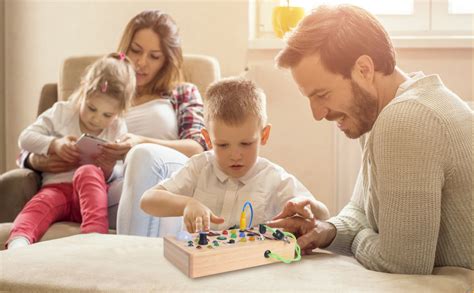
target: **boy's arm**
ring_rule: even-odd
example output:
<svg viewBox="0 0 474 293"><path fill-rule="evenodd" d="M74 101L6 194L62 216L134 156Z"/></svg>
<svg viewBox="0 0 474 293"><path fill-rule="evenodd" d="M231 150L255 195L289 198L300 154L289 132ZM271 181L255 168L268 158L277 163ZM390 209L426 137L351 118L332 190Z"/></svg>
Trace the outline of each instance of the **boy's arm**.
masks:
<svg viewBox="0 0 474 293"><path fill-rule="evenodd" d="M171 217L182 216L185 208L189 201L193 200L192 197L176 194L166 190L159 186L157 188L146 191L142 197L140 201L140 206L142 210L151 215L159 217Z"/></svg>
<svg viewBox="0 0 474 293"><path fill-rule="evenodd" d="M140 206L145 212L154 216L164 217L183 216L183 220L186 227L189 232L194 232L203 230L208 231L210 227L210 223L222 224L224 219L215 215L209 208L194 198L182 195L176 194L166 190L163 187L159 186L157 188L148 190L142 197L140 202Z"/></svg>
<svg viewBox="0 0 474 293"><path fill-rule="evenodd" d="M144 193L140 204L142 209L148 213L157 216L182 216L187 229L190 233L200 229L196 229L196 220L200 219L204 229L209 228L209 222L220 224L224 219L214 215L210 209L196 199L192 198L200 175L207 164L206 153L203 153L190 158L186 164L169 178L163 181L156 186Z"/></svg>

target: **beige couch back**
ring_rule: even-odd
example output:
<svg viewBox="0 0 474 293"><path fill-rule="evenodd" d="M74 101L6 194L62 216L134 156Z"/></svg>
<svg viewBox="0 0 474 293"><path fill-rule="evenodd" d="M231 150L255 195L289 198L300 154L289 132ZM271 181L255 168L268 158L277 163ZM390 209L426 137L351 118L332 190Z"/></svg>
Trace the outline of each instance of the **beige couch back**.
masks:
<svg viewBox="0 0 474 293"><path fill-rule="evenodd" d="M184 55L184 60L183 69L185 81L195 84L198 88L201 94L204 95L205 91L210 83L220 78L220 67L218 61L212 57L201 55ZM58 100L66 100L79 85L81 77L87 66L88 66L101 56L82 56L78 57L72 57L68 58L64 61L60 70L60 73L58 85Z"/></svg>

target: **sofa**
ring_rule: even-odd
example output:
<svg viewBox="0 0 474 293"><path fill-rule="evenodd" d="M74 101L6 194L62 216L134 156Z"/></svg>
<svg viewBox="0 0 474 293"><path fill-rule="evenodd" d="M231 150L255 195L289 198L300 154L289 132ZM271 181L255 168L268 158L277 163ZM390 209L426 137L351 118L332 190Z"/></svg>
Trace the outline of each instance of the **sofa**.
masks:
<svg viewBox="0 0 474 293"><path fill-rule="evenodd" d="M0 175L0 243L4 243L10 230L11 224L26 203L38 190L41 185L41 178L40 174L28 169L14 169ZM79 84L81 75L87 66L101 56L80 56L67 58L61 65L58 82L44 85L41 91L40 96L37 113L39 115L53 105L56 101L66 100ZM201 93L203 94L209 84L220 78L220 67L218 61L213 57L201 55L184 55L183 70L185 81L190 82L196 85ZM79 233L79 225L75 223L59 223L52 226L41 240L54 239L60 237L67 236ZM111 227L110 233L114 233L115 218L118 202L109 202L109 220ZM4 246L0 245L0 251Z"/></svg>
<svg viewBox="0 0 474 293"><path fill-rule="evenodd" d="M304 256L300 261L289 264L277 263L194 279L189 278L163 256L163 239L132 236L97 234L80 234L72 236L38 243L26 248L12 250L0 251L0 291L17 292L215 292L382 292L440 292L472 292L473 271L456 267L447 267L435 268L432 275L411 275L383 273L367 270L352 257L337 255L318 250L312 255ZM213 259L208 259L211 266Z"/></svg>

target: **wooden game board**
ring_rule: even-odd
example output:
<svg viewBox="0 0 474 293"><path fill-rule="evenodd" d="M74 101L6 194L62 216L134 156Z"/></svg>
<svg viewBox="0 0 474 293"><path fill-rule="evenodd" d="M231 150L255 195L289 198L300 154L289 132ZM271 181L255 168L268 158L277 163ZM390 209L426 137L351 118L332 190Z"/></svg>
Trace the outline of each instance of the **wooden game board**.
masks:
<svg viewBox="0 0 474 293"><path fill-rule="evenodd" d="M189 240L181 241L177 240L175 236L168 236L164 237L164 256L179 269L189 277L194 278L226 272L278 262L280 261L270 257L268 259L264 254L268 250L286 259L293 259L295 252L295 240L288 238L288 242L283 240L275 240L268 231L265 235L257 234L252 241L249 231L252 235L253 230L247 230L245 237L239 237L239 233L237 229L237 237L234 239L235 243L229 243L232 234L229 230L227 235L223 235L221 230L220 235L211 236L207 236L209 245L202 245L198 248L197 239L199 238L197 233L192 234L193 240L191 240L194 246L189 246ZM218 236L224 236L227 240L217 240Z"/></svg>

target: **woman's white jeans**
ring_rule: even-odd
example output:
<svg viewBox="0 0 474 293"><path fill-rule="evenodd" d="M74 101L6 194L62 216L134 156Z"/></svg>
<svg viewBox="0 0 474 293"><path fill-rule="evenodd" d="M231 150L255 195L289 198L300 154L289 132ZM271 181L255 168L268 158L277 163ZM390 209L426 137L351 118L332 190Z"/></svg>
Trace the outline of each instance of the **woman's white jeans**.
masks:
<svg viewBox="0 0 474 293"><path fill-rule="evenodd" d="M119 179L112 183L109 190L109 221L113 224L115 211L117 216L117 234L146 236L149 237L161 237L170 234L174 234L182 229L182 217L172 217L160 218L151 216L147 214L140 209L140 200L144 192L151 188L170 176L184 165L188 159L185 155L173 149L155 144L139 144L131 149L126 158L124 167L125 172L123 180ZM116 204L118 201L118 210Z"/></svg>

